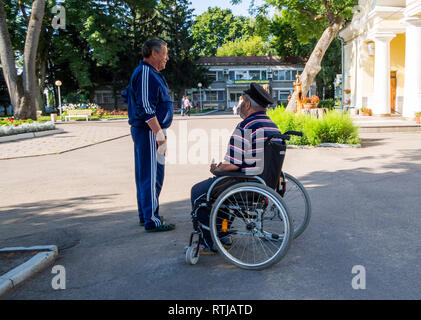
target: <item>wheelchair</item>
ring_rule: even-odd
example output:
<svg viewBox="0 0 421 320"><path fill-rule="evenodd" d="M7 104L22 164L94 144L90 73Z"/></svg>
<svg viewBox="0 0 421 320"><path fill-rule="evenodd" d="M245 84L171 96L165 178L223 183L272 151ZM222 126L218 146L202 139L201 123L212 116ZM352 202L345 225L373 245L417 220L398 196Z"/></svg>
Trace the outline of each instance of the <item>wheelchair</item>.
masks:
<svg viewBox="0 0 421 320"><path fill-rule="evenodd" d="M302 136L301 132L289 131L283 134L278 133L267 137L264 146L264 169L260 175L247 175L241 172L214 171L216 178L206 194L196 200L191 214L194 230L191 234L189 244L185 249L187 263L193 265L197 264L204 229L209 230L215 247L222 256L231 263L243 269L260 270L267 268L280 261L286 254L291 244L292 240L302 234L309 223L311 209L309 196L300 182L293 177L282 172L282 168L286 151L286 141L291 139L291 135ZM197 212L201 207L211 208L209 228L198 221ZM300 206L298 210L301 216L295 221L287 203L288 199ZM293 197L288 196L288 192L295 192Z"/></svg>

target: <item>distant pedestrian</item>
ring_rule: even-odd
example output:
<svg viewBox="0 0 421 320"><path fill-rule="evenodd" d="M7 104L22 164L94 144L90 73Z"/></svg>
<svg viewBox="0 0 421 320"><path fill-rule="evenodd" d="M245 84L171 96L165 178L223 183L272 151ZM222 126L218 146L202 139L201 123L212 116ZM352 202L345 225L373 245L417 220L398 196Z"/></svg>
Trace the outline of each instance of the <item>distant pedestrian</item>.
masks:
<svg viewBox="0 0 421 320"><path fill-rule="evenodd" d="M185 110L184 104L185 102L186 96L183 96L181 102L181 106L180 110L181 112L181 116L184 116Z"/></svg>
<svg viewBox="0 0 421 320"><path fill-rule="evenodd" d="M238 102L238 104L234 105L233 110L233 114L236 115L238 114L238 109L242 102L243 101L243 97L241 95Z"/></svg>
<svg viewBox="0 0 421 320"><path fill-rule="evenodd" d="M184 102L184 109L187 115L188 113L188 116L192 107L192 105L188 97L186 95Z"/></svg>

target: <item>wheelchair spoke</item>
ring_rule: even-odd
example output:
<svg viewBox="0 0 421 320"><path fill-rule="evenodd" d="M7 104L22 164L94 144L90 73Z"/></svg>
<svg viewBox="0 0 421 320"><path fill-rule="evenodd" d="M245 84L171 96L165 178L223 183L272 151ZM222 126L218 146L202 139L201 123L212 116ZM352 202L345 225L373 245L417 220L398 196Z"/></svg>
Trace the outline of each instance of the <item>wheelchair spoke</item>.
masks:
<svg viewBox="0 0 421 320"><path fill-rule="evenodd" d="M223 256L239 266L249 269L259 269L276 262L285 254L289 247L289 242L291 238L291 226L286 206L284 206L282 198L274 191L268 187L255 183L239 183L239 187L233 186L220 195L213 207L211 217L211 233L216 246Z"/></svg>

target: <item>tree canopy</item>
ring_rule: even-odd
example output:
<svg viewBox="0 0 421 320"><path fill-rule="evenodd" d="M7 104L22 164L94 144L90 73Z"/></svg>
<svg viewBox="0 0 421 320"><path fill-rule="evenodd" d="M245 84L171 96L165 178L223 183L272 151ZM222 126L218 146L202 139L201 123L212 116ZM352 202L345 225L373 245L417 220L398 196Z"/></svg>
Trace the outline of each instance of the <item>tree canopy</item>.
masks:
<svg viewBox="0 0 421 320"><path fill-rule="evenodd" d="M226 43L234 41L238 39L250 37L253 33L254 29L252 19L240 16L234 16L230 9L221 9L217 7L209 7L207 11L197 17L192 28L192 32L194 43L194 49L198 51L200 56L212 56L216 55L217 49Z"/></svg>
<svg viewBox="0 0 421 320"><path fill-rule="evenodd" d="M269 44L264 41L262 37L258 36L253 36L253 37L242 39L237 39L231 42L227 42L219 48L218 48L216 56L263 56L268 55L271 51Z"/></svg>

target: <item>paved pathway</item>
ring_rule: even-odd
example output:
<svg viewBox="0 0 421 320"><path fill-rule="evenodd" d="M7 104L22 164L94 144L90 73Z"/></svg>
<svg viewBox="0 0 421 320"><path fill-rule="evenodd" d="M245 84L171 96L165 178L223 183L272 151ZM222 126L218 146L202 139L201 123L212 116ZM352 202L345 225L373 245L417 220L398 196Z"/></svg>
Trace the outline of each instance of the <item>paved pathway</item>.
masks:
<svg viewBox="0 0 421 320"><path fill-rule="evenodd" d="M127 120L115 120L107 122L80 122L68 124L57 124L57 127L63 129L64 133L43 137L4 143L0 143L0 160L4 159L35 156L60 153L76 149L122 137L130 134L129 128L127 124Z"/></svg>
<svg viewBox="0 0 421 320"><path fill-rule="evenodd" d="M221 256L203 257L195 267L185 265L183 251L192 228L189 209L190 186L209 177L208 164L171 164L166 167L166 176L161 198L161 212L168 220L177 224L176 231L159 234L147 234L137 224L137 217L133 157L133 145L130 136L58 155L0 161L1 173L0 243L4 246L19 246L55 244L59 247L60 256L56 263L66 267L66 290L52 290L50 267L7 295L6 299L421 299L421 248L419 238L421 223L419 208L421 172L421 133L363 134L363 149L328 149L289 150L284 166L285 170L299 178L307 188L312 199L313 217L309 227L301 237L295 240L285 258L272 268L259 272L241 270L227 263ZM183 119L175 121L173 128L175 134L187 126L189 132L209 131L216 128L232 130L239 118L222 115L197 120ZM354 290L351 285L354 265L363 265L366 269L366 290ZM124 122L106 125L123 134L127 133L128 127ZM176 142L178 147L195 145L194 135L190 141L182 140Z"/></svg>

